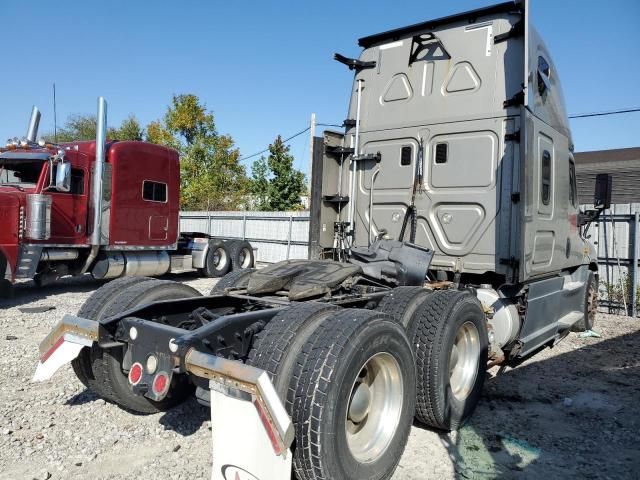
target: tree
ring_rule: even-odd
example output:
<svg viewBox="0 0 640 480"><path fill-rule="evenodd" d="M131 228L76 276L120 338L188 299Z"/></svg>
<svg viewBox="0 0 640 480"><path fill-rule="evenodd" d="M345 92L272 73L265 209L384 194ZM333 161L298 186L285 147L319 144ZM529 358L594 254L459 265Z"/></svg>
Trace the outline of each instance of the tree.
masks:
<svg viewBox="0 0 640 480"><path fill-rule="evenodd" d="M258 160L253 163L252 168L251 191L253 198L253 208L262 211L266 211L270 210L269 185L270 187L269 176L269 169L266 158L262 156Z"/></svg>
<svg viewBox="0 0 640 480"><path fill-rule="evenodd" d="M239 163L239 151L234 145L233 139L227 135L220 135L216 128L213 113L207 110L196 95L174 95L163 119L152 122L147 127L147 141L176 149L181 155L181 208L188 210L226 210L243 208L245 202L249 181L244 167Z"/></svg>
<svg viewBox="0 0 640 480"><path fill-rule="evenodd" d="M63 127L58 130L57 135L57 142L60 143L79 141L95 140L96 136L97 119L95 115L89 115L75 114L68 117ZM119 128L115 128L111 127L107 129L107 138L111 140L142 140L143 135L143 131L139 123L134 115L130 115L127 119L124 120ZM53 142L56 141L56 137L53 133L49 132L42 137L47 141Z"/></svg>
<svg viewBox="0 0 640 480"><path fill-rule="evenodd" d="M269 147L269 155L267 159L262 157L252 165L252 191L256 204L256 208L260 210L270 210L281 211L302 209L301 197L306 193L305 178L304 174L293 167L293 156L289 153L290 149L282 140L282 136L278 135L275 140Z"/></svg>
<svg viewBox="0 0 640 480"><path fill-rule="evenodd" d="M115 133L113 138L123 141L128 140L139 141L143 141L144 132L140 124L134 115L129 115L129 117L123 121L119 129Z"/></svg>

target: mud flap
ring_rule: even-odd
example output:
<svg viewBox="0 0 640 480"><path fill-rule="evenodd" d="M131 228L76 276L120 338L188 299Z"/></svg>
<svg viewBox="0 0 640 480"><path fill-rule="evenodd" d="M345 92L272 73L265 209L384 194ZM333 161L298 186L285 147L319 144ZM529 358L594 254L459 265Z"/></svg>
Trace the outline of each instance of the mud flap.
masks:
<svg viewBox="0 0 640 480"><path fill-rule="evenodd" d="M98 339L99 322L69 315L66 316L57 324L40 345L40 359L32 381L39 382L49 380L59 368L76 358L84 347L89 347Z"/></svg>
<svg viewBox="0 0 640 480"><path fill-rule="evenodd" d="M290 447L294 438L293 424L275 390L267 373L260 369L234 361L203 353L193 349L185 355L185 365L188 372L201 377L209 379L213 445L213 457L212 480L282 480L291 478L292 458Z"/></svg>
<svg viewBox="0 0 640 480"><path fill-rule="evenodd" d="M213 443L213 457L212 480L282 480L291 478L292 458L291 450L287 449L280 455L276 454L270 437L263 425L263 416L258 403L252 400L251 395L236 389L229 388L213 380L210 382L211 396L211 419Z"/></svg>

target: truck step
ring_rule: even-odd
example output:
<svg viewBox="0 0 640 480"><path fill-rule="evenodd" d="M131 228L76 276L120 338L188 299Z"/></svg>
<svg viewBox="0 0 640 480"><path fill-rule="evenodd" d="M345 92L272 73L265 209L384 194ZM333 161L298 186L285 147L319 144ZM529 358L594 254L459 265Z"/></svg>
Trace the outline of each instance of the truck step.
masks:
<svg viewBox="0 0 640 480"><path fill-rule="evenodd" d="M31 278L34 276L41 257L42 247L34 245L25 245L21 249L16 272L16 278Z"/></svg>
<svg viewBox="0 0 640 480"><path fill-rule="evenodd" d="M568 291L574 291L579 289L583 287L584 286L584 282L576 281L568 281L564 283L563 290Z"/></svg>
<svg viewBox="0 0 640 480"><path fill-rule="evenodd" d="M575 323L583 319L584 313L578 311L574 311L565 315L558 320L558 326L559 330L563 330L571 328Z"/></svg>

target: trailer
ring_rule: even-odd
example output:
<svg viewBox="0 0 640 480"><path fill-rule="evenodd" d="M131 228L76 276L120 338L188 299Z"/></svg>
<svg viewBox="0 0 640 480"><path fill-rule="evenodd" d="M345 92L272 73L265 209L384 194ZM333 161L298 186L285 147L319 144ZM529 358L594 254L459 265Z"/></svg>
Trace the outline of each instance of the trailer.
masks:
<svg viewBox="0 0 640 480"><path fill-rule="evenodd" d="M98 101L96 141L71 142L59 145L35 141L41 116L36 106L32 112L27 135L23 140L12 139L0 151L0 216L4 228L0 233L0 282L12 284L18 279L33 278L39 286L50 283L62 276L90 273L97 279L110 279L125 276L159 276L169 272L198 271L206 277L220 277L234 269L253 268L255 252L249 243L241 239L221 239L199 232L179 232L180 165L178 151L145 142L106 140L107 104L101 97Z"/></svg>
<svg viewBox="0 0 640 480"><path fill-rule="evenodd" d="M511 1L362 38L360 58L335 57L355 73L345 132L325 132L323 169L314 173L318 186L312 193L318 229L316 259L283 261L263 269L232 272L220 280L207 297L183 285L149 279L120 279L95 292L76 315L67 315L40 345L41 359L35 378L45 380L70 359L78 378L101 397L141 414L169 408L193 393L201 403L219 405L225 414L214 413L214 432L228 437L237 455L272 459L253 466L231 465L218 449L213 478L227 478L230 471L239 478L286 478L289 474L270 469L290 457L296 479L390 479L402 455L413 421L444 432L457 429L472 415L482 391L487 367L514 367L543 349L553 346L572 332L592 328L597 309L597 269L595 251L587 238L588 225L610 204L611 181L608 175L598 177L593 211L578 211L572 141L558 73L544 44L530 23L527 2ZM237 439L233 423L240 429L250 421L270 440L261 447ZM225 409L224 397L242 403L244 409Z"/></svg>

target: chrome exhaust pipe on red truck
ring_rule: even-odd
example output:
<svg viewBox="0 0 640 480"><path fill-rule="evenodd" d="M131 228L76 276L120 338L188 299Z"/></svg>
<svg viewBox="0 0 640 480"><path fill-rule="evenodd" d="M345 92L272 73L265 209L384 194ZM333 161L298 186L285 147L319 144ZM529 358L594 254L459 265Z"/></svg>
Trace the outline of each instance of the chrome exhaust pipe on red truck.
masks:
<svg viewBox="0 0 640 480"><path fill-rule="evenodd" d="M35 143L37 137L41 115L39 109L35 106L33 106L26 137L27 141L31 143Z"/></svg>
<svg viewBox="0 0 640 480"><path fill-rule="evenodd" d="M89 240L91 246L91 251L82 269L82 273L86 273L97 256L99 248L102 243L102 212L104 165L106 154L107 114L107 102L103 97L99 97L98 100L96 132L96 149L94 166L91 186L90 209L90 215L92 231Z"/></svg>

